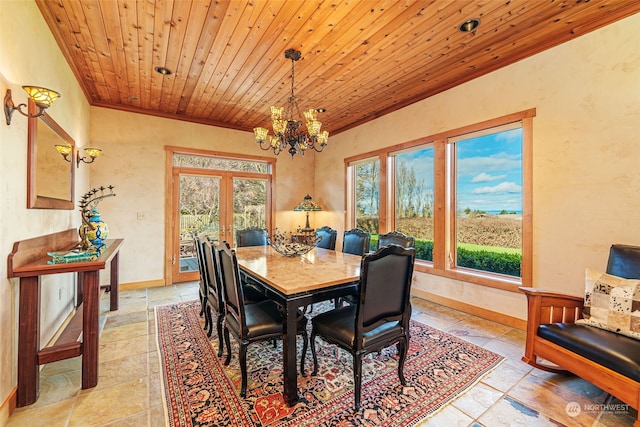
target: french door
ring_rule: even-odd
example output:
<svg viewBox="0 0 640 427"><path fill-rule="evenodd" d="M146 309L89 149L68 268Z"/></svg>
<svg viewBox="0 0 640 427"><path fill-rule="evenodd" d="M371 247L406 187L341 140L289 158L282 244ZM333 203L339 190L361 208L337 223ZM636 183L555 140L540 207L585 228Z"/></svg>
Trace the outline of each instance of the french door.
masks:
<svg viewBox="0 0 640 427"><path fill-rule="evenodd" d="M171 283L199 280L199 273L194 240L195 235L203 235L212 241L226 240L235 247L235 230L253 227L271 229L271 178L270 174L241 171L229 171L198 169L190 167L173 167L172 174L173 193L171 238L172 242L171 271Z"/></svg>

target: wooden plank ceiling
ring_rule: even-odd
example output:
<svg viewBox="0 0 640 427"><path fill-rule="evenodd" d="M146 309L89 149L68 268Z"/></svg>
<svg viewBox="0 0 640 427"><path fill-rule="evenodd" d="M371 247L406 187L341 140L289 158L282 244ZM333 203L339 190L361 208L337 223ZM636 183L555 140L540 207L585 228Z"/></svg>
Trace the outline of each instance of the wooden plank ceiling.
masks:
<svg viewBox="0 0 640 427"><path fill-rule="evenodd" d="M320 116L325 131L335 134L505 66L640 11L640 2L623 0L484 0L476 1L450 0L304 0L35 0L91 105L142 113L249 131L256 126L269 127L269 106L285 104L291 92L291 61L284 57L284 50L292 48L302 51L302 59L295 63L295 91L301 111L312 107L327 109ZM459 24L472 18L480 19L481 25L471 33L458 32ZM153 70L160 65L173 72L166 77Z"/></svg>

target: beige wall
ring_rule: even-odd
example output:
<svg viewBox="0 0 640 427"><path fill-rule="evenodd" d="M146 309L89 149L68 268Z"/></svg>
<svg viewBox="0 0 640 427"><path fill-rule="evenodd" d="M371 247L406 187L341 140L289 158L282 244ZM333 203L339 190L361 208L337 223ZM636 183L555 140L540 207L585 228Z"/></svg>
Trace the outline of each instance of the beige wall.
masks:
<svg viewBox="0 0 640 427"><path fill-rule="evenodd" d="M317 156L315 189L321 202L327 203L330 194L331 206L338 212L343 209L344 191L343 160L347 157L531 108L538 110L534 119L533 200L533 263L534 285L581 295L584 287L584 271L587 266L604 270L610 243L640 244L640 140L640 36L637 29L640 24L640 13L624 20L390 114L379 119L331 138L327 153ZM426 274L418 273L415 288L444 297L523 319L526 315L525 299L522 295ZM343 230L342 215L326 215L326 222Z"/></svg>
<svg viewBox="0 0 640 427"><path fill-rule="evenodd" d="M325 153L292 159L285 155L277 158L276 226L286 230L302 224L303 218L291 210L309 191L325 210L312 214L312 224L344 229L344 157L530 108L538 109L534 124L534 285L581 294L585 266L604 269L608 247L613 242L640 244L640 228L637 224L640 207L640 144L638 140L640 114L640 36L640 15L636 15L563 45L331 138ZM93 165L81 165L76 179L76 199L94 186L115 185L117 196L99 205L113 236L126 239L120 254L122 283L162 280L164 257L164 145L173 145L265 156L255 145L251 134L99 108L90 108L34 3L25 1L2 1L0 11L0 91L12 88L16 102L26 100L21 84L47 85L63 94L49 112L81 147L98 146L105 152ZM14 241L79 226L80 217L77 211L26 210L26 157L27 119L16 113L10 127L0 123L0 259L6 260ZM416 288L459 301L524 319L524 299L521 295L419 273ZM16 384L16 360L18 280L6 280L6 261L0 262L0 381L0 402L4 402ZM47 341L69 309L74 278L69 275L56 278L43 286L47 304L43 311L43 342ZM0 414L0 426L6 417L6 404ZM145 220L137 220L137 212L144 212ZM58 299L59 289L66 297ZM330 117L325 124L331 130Z"/></svg>
<svg viewBox="0 0 640 427"><path fill-rule="evenodd" d="M14 242L79 226L80 216L77 210L56 210L26 209L27 141L27 118L15 112L10 126L6 125L3 114L0 125L0 330L0 401L4 402L16 385L17 347L17 323L19 284L17 279L7 279L6 260ZM43 86L59 91L63 96L47 111L74 139L79 146L86 146L89 130L89 106L62 54L34 2L20 1L3 1L0 5L0 90L3 99L7 89L11 89L15 105L27 102L27 96L20 86L30 84ZM41 343L46 344L70 312L75 284L74 275L47 276L42 280ZM88 181L88 169L78 169L76 198ZM7 417L7 406L3 405L0 414L0 426Z"/></svg>
<svg viewBox="0 0 640 427"><path fill-rule="evenodd" d="M256 156L273 156L271 151L262 151L254 141L253 133L219 128L186 122L135 114L102 108L91 107L91 140L94 145L103 149L104 154L92 165L91 187L114 185L117 196L102 202L99 207L103 219L109 224L110 236L125 238L120 258L120 277L122 283L164 280L164 223L170 219L165 210L165 146L180 146L222 152L230 152ZM285 231L302 224L303 214L292 210L308 192L313 194L314 156L310 153L302 157L297 156L293 159L287 154L280 155L276 160L275 201L276 216L274 225ZM136 213L144 213L144 220L138 220Z"/></svg>

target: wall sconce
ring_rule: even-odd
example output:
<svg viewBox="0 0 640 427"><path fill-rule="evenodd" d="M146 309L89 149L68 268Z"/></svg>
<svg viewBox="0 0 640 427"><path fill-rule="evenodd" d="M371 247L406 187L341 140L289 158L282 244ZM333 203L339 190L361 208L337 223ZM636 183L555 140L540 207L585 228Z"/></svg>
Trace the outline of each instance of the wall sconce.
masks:
<svg viewBox="0 0 640 427"><path fill-rule="evenodd" d="M83 150L88 156L80 157L78 150L76 148L76 162L78 168L81 161L88 164L94 162L96 158L100 156L103 150L96 148L84 148ZM72 153L73 147L69 145L55 145L58 152L63 156L66 161L71 162L71 158L69 157Z"/></svg>
<svg viewBox="0 0 640 427"><path fill-rule="evenodd" d="M33 115L22 111L22 107L27 107L27 103L22 103L16 106L12 100L11 89L8 88L4 99L4 108L7 125L10 125L12 116L14 111L18 111L23 115L30 118L42 116L47 108L51 106L56 99L60 97L59 93L55 91L41 87L29 86L22 86L22 87L33 101L38 109L37 113Z"/></svg>

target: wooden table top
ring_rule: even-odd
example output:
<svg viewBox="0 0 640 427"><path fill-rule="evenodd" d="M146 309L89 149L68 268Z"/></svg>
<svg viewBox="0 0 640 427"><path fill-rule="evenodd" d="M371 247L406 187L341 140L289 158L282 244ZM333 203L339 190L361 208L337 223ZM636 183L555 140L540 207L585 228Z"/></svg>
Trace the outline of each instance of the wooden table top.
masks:
<svg viewBox="0 0 640 427"><path fill-rule="evenodd" d="M319 248L314 249L305 255L293 257L286 257L278 253L271 246L253 246L235 248L240 268L255 276L286 295L292 295L346 283L350 283L359 280L360 270L361 257L336 251Z"/></svg>
<svg viewBox="0 0 640 427"><path fill-rule="evenodd" d="M21 249L27 254L33 253L28 244L23 244L24 248L19 244L29 241L15 242L13 252L9 255L8 268L8 277L29 277L48 274L54 274L72 272L81 272L105 269L106 265L117 253L124 239L107 239L105 242L107 249L96 260L56 264L47 264L52 257L39 253L43 251L39 247L35 257L20 257ZM71 249L73 245L67 248Z"/></svg>

